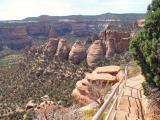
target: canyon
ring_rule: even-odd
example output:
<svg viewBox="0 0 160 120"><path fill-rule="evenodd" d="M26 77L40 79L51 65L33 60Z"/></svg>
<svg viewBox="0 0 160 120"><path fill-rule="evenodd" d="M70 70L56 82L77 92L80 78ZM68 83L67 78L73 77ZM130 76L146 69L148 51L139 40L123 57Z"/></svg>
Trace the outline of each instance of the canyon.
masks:
<svg viewBox="0 0 160 120"><path fill-rule="evenodd" d="M136 27L140 24L135 24L137 20L144 18L144 14L113 14L107 13L109 14L105 14L93 16L59 16L61 17L55 16L43 16L32 18L32 17L24 19L25 20L15 21L6 21L0 22L0 49L1 51L4 46L6 46L11 49L20 49L30 47L34 39L38 39L39 40L41 39L46 40L49 38L59 37L63 37L72 38L72 37L76 38L85 39L89 38L95 34L96 34L108 28L109 25L111 30L112 30L120 28L119 32L120 31L122 31L121 27L122 28L130 32ZM107 43L113 46L110 44L111 42ZM121 49L119 48L115 47L117 48L115 49Z"/></svg>

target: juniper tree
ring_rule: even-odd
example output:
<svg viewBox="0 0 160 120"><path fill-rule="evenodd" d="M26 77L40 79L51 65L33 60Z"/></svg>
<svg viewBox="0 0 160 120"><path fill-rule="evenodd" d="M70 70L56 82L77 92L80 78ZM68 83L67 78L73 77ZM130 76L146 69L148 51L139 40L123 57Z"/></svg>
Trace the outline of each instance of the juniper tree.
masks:
<svg viewBox="0 0 160 120"><path fill-rule="evenodd" d="M137 36L132 39L130 46L130 51L134 58L141 67L144 75L148 84L153 86L160 87L160 0L152 0L152 2L148 7L147 12L145 18L145 22L144 26L140 32Z"/></svg>

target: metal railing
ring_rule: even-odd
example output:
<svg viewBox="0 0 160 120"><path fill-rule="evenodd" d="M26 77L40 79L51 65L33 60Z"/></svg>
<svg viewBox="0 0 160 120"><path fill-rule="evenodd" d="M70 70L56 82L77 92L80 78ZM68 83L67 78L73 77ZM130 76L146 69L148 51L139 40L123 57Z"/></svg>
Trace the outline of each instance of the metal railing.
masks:
<svg viewBox="0 0 160 120"><path fill-rule="evenodd" d="M128 72L127 74L128 65L126 65L124 74L123 79L116 84L114 89L113 90L109 95L108 97L98 111L92 119L93 120L99 120L104 112L106 112L104 111L108 108L107 114L105 118L105 120L114 120L116 115L117 107L118 106L120 102L120 98L122 97L124 91L123 91L126 84L127 76Z"/></svg>

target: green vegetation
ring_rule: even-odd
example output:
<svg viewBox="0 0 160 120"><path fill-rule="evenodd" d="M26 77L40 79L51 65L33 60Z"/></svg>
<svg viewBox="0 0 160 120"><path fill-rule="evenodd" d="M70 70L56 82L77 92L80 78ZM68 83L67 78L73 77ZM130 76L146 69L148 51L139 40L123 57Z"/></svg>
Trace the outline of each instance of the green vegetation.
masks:
<svg viewBox="0 0 160 120"><path fill-rule="evenodd" d="M140 32L132 41L130 47L130 51L132 54L134 58L140 66L148 84L151 86L153 86L160 87L160 1L158 0L153 0L151 4L148 7L147 16L146 14L145 21L145 25L143 29ZM146 86L145 84L144 86Z"/></svg>
<svg viewBox="0 0 160 120"><path fill-rule="evenodd" d="M0 59L0 118L4 117L3 115L9 114L4 118L6 119L10 119L14 117L12 116L16 116L14 120L22 119L23 115L20 113L16 112L16 108L21 107L23 110L26 104L29 100L33 100L37 103L39 103L42 96L46 95L46 94L50 96L51 100L55 102L56 104L65 106L66 107L73 105L73 103L71 95L72 91L75 87L76 82L79 80L83 79L85 75L84 73L86 72L90 72L98 66L109 65L113 64L117 65L126 64L126 62L130 60L130 57L127 52L123 52L125 53L116 54L111 58L107 60L100 61L97 65L90 67L87 65L86 61L83 62L78 65L71 64L70 62L66 61L60 61L55 59L51 59L46 62L39 64L36 57L25 53L17 53L13 55L9 55L4 57ZM47 74L44 72L48 67L49 66L50 67L52 72Z"/></svg>
<svg viewBox="0 0 160 120"><path fill-rule="evenodd" d="M93 117L96 113L99 108L94 108L96 109L91 109L84 112L84 114L85 118L92 119ZM105 111L101 116L99 120L105 120L105 119L107 112Z"/></svg>

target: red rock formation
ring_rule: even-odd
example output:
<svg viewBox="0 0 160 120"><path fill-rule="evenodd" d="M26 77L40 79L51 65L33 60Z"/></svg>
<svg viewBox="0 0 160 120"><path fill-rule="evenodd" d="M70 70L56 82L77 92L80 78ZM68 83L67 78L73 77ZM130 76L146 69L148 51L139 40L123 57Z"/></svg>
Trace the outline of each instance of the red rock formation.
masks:
<svg viewBox="0 0 160 120"><path fill-rule="evenodd" d="M124 73L121 69L121 72L120 70L116 76L117 80L119 81L124 79Z"/></svg>
<svg viewBox="0 0 160 120"><path fill-rule="evenodd" d="M59 41L56 53L56 57L62 60L68 60L68 58L70 50L70 46L68 44L66 39L60 39L60 41Z"/></svg>
<svg viewBox="0 0 160 120"><path fill-rule="evenodd" d="M108 73L112 74L116 73L117 74L120 70L121 69L120 66L104 66L102 67L97 67L95 70L95 72L100 74L101 73Z"/></svg>
<svg viewBox="0 0 160 120"><path fill-rule="evenodd" d="M107 73L103 73L99 74L95 73L87 73L86 76L86 80L87 78L89 82L94 83L106 84L109 83L115 83L117 81L115 76L112 75Z"/></svg>
<svg viewBox="0 0 160 120"><path fill-rule="evenodd" d="M88 48L87 61L88 65L90 65L90 66L103 59L105 54L105 49L104 45L101 40L98 40L94 41L94 43Z"/></svg>
<svg viewBox="0 0 160 120"><path fill-rule="evenodd" d="M57 50L59 39L55 38L49 38L49 39L45 46L44 47L44 54L48 57L53 57L55 54Z"/></svg>
<svg viewBox="0 0 160 120"><path fill-rule="evenodd" d="M72 95L76 102L81 105L85 105L90 103L94 101L96 100L94 99L98 99L100 98L96 98L95 93L92 92L96 92L96 90L98 90L94 85L106 86L108 83L113 84L114 84L120 80L124 79L124 75L123 71L120 71L120 66L105 66L103 67L99 67L95 69L92 73L86 73L86 74L85 78L77 82L75 88L72 93ZM100 89L101 93L103 91L102 89L104 88L100 87L101 91ZM92 89L93 89L95 90L91 90ZM106 92L105 95L107 94ZM106 90L106 87L105 88Z"/></svg>
<svg viewBox="0 0 160 120"><path fill-rule="evenodd" d="M114 54L112 53L119 52L120 52L124 50L128 49L130 40L131 38L130 33L126 32L109 31L108 31L105 31L101 33L101 37L106 44L106 48L108 48L106 53L106 57L111 56Z"/></svg>
<svg viewBox="0 0 160 120"><path fill-rule="evenodd" d="M86 57L86 50L84 46L81 42L82 41L77 40L79 41L76 41L72 47L70 52L69 55L69 61L71 61L73 63L77 64L84 60Z"/></svg>
<svg viewBox="0 0 160 120"><path fill-rule="evenodd" d="M2 43L12 49L21 49L31 45L31 40L29 36L27 35L26 28L24 27L3 27L5 28L0 28L0 39L4 42Z"/></svg>

